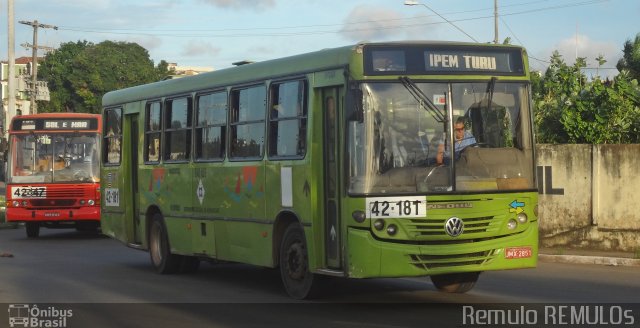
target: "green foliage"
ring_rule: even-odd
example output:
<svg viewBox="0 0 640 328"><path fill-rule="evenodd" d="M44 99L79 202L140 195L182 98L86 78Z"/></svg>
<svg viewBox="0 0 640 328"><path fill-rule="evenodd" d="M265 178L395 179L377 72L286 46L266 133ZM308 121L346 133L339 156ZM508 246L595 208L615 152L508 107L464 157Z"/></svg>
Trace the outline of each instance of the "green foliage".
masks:
<svg viewBox="0 0 640 328"><path fill-rule="evenodd" d="M98 44L94 44L86 41L79 41L75 43L70 42L62 44L59 49L47 55L40 66L39 74L40 78L48 82L50 91L51 101L38 103L41 112L82 112L99 113L101 106L102 95L110 91L160 80L168 75L167 64L164 60L155 68L153 62L149 57L147 50L135 43L105 41Z"/></svg>
<svg viewBox="0 0 640 328"><path fill-rule="evenodd" d="M629 40L626 41L623 47L623 58L620 59L617 64L618 71L627 71L632 79L640 80L640 33L638 33L633 41Z"/></svg>
<svg viewBox="0 0 640 328"><path fill-rule="evenodd" d="M574 65L567 65L557 51L551 56L551 64L543 76L532 75L532 83L534 107L534 116L538 143L579 143L600 144L623 143L640 143L640 91L637 80L633 80L627 71L623 71L611 81L602 81L598 75L590 82L580 69L586 66L586 58L579 58ZM600 65L606 62L602 55L597 58Z"/></svg>

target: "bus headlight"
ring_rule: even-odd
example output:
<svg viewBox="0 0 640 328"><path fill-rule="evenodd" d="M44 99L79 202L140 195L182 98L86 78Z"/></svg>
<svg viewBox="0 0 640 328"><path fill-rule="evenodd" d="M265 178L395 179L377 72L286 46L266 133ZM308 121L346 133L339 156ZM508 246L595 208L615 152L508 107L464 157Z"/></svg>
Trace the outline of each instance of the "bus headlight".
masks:
<svg viewBox="0 0 640 328"><path fill-rule="evenodd" d="M375 220L373 225L376 230L381 231L384 227L384 220L380 219L376 219L378 220Z"/></svg>
<svg viewBox="0 0 640 328"><path fill-rule="evenodd" d="M507 228L510 230L514 230L517 226L517 224L516 220L512 219L510 219L507 224Z"/></svg>
<svg viewBox="0 0 640 328"><path fill-rule="evenodd" d="M80 200L79 204L80 202L80 205L85 205L85 200Z"/></svg>
<svg viewBox="0 0 640 328"><path fill-rule="evenodd" d="M26 207L28 204L29 203L25 200L22 201L22 206Z"/></svg>
<svg viewBox="0 0 640 328"><path fill-rule="evenodd" d="M19 201L15 201L14 199L13 203L13 207L19 207L20 205Z"/></svg>
<svg viewBox="0 0 640 328"><path fill-rule="evenodd" d="M526 223L528 220L528 218L526 214L525 213L521 213L517 215L517 221L522 224Z"/></svg>
<svg viewBox="0 0 640 328"><path fill-rule="evenodd" d="M392 236L396 234L397 232L397 226L394 224L390 224L387 228L387 233Z"/></svg>
<svg viewBox="0 0 640 328"><path fill-rule="evenodd" d="M91 198L88 202L88 205L93 206L95 203L96 202L92 199Z"/></svg>

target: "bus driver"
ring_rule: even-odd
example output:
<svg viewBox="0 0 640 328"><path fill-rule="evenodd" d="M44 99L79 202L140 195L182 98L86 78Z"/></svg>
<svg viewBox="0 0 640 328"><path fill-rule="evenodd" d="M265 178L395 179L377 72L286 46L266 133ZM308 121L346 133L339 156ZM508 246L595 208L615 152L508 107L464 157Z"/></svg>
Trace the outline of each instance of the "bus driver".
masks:
<svg viewBox="0 0 640 328"><path fill-rule="evenodd" d="M469 131L465 130L465 118L461 116L456 119L454 126L455 134L455 143L454 151L456 160L462 151L467 147L476 143L476 139L474 137ZM443 165L450 160L450 153L448 147L445 147L443 140L441 140L438 146L438 151L436 161L438 165Z"/></svg>

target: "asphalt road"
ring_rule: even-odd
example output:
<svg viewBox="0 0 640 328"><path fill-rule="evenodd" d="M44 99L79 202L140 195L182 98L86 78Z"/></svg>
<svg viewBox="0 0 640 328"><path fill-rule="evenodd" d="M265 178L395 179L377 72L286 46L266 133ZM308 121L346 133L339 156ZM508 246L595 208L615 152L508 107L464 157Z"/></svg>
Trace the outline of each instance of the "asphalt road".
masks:
<svg viewBox="0 0 640 328"><path fill-rule="evenodd" d="M540 306L544 304L579 304L640 303L640 270L636 267L621 267L540 262L537 269L492 272L483 273L476 287L465 295L439 293L427 278L350 280L344 279L325 279L320 297L312 301L294 301L285 294L277 271L248 265L203 263L197 273L188 275L158 275L151 268L148 253L128 248L119 242L100 235L66 230L42 230L40 239L27 239L23 229L1 229L0 234L0 253L10 257L0 257L0 302L8 307L13 304L26 304L53 311L72 310L75 315L58 326L72 327L89 326L98 327L266 327L360 327L364 326L387 327L410 327L430 324L459 326L462 306ZM12 313L0 305L0 328ZM640 324L640 306L626 304L632 312Z"/></svg>

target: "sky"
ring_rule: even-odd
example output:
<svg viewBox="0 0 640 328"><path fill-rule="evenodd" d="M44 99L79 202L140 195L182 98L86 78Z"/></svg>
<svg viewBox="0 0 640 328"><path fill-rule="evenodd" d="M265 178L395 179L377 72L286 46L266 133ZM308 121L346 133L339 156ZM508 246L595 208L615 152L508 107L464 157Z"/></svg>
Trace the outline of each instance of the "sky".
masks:
<svg viewBox="0 0 640 328"><path fill-rule="evenodd" d="M407 6L403 0L93 0L14 0L16 57L31 56L31 50L20 45L33 42L33 27L17 22L37 20L40 24L55 25L57 29L38 28L38 45L56 48L62 43L83 40L98 43L104 40L134 42L146 48L155 64L163 60L183 66L196 66L220 69L232 66L233 62L244 60L260 61L366 41L435 40L492 42L494 38L494 0L421 0L418 5ZM516 44L528 48L531 70L545 70L553 50L559 51L567 63L573 63L576 57L587 57L587 74L596 74L597 56L602 55L608 61L597 70L602 77L616 75L615 65L622 54L623 44L640 32L640 0L498 0L498 37L501 42L508 37ZM0 1L0 59L7 60L8 36L7 1Z"/></svg>

